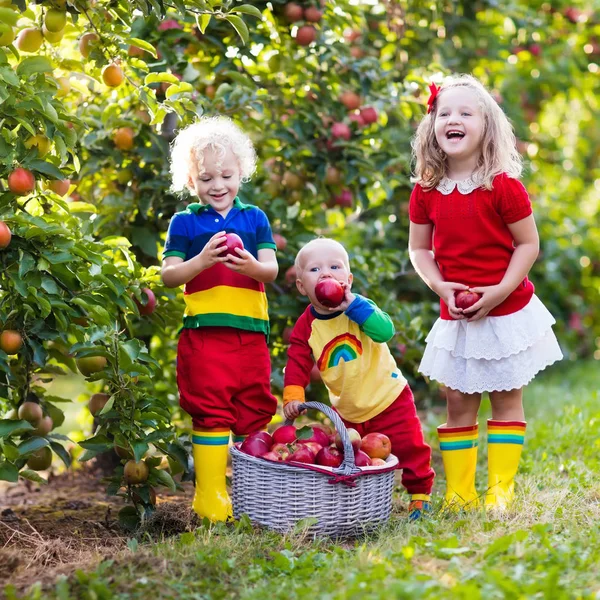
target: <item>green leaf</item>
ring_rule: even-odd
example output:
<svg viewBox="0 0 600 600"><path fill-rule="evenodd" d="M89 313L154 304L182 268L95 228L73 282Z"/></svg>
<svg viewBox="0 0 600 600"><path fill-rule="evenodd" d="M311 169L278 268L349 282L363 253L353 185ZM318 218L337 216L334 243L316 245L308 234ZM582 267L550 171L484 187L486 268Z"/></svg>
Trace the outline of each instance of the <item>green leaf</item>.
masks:
<svg viewBox="0 0 600 600"><path fill-rule="evenodd" d="M3 66L0 70L0 80L2 80L8 84L17 87L20 85L20 81L16 74L15 74L13 70Z"/></svg>
<svg viewBox="0 0 600 600"><path fill-rule="evenodd" d="M168 87L166 91L165 96L167 99L181 93L192 92L194 89L190 83L186 82L181 82L178 84L174 84Z"/></svg>
<svg viewBox="0 0 600 600"><path fill-rule="evenodd" d="M167 487L172 491L176 491L176 486L174 481L170 474L165 470L159 468L156 472L156 477L159 483Z"/></svg>
<svg viewBox="0 0 600 600"><path fill-rule="evenodd" d="M248 28L242 18L234 15L229 14L225 18L234 28L238 34L242 41L244 45L249 41L249 33Z"/></svg>
<svg viewBox="0 0 600 600"><path fill-rule="evenodd" d="M9 462L0 462L0 480L11 482L17 482L19 473L15 465Z"/></svg>
<svg viewBox="0 0 600 600"><path fill-rule="evenodd" d="M0 422L0 439L6 438L11 436L15 434L33 430L34 428L30 423L24 420L20 420L2 419Z"/></svg>
<svg viewBox="0 0 600 600"><path fill-rule="evenodd" d="M46 439L39 437L34 437L25 441L18 446L19 455L24 456L42 448L49 445L49 443Z"/></svg>
<svg viewBox="0 0 600 600"><path fill-rule="evenodd" d="M44 175L46 175L55 179L63 179L64 177L63 173L53 164L42 160L33 160L28 165L30 169L38 172Z"/></svg>
<svg viewBox="0 0 600 600"><path fill-rule="evenodd" d="M247 4L245 4L238 7L232 8L230 12L242 13L254 16L262 20L262 14L259 9L254 6Z"/></svg>
<svg viewBox="0 0 600 600"><path fill-rule="evenodd" d="M137 38L129 38L124 41L131 45L141 49L149 53L157 59L157 51L153 45L141 39Z"/></svg>
<svg viewBox="0 0 600 600"><path fill-rule="evenodd" d="M47 72L53 72L53 67L51 63L47 58L40 56L34 56L32 57L28 57L20 62L17 68L17 73L20 77L24 78L36 73Z"/></svg>
<svg viewBox="0 0 600 600"><path fill-rule="evenodd" d="M47 480L43 478L35 471L29 469L25 469L20 471L19 475L24 478L31 481L42 484L47 484Z"/></svg>
<svg viewBox="0 0 600 600"><path fill-rule="evenodd" d="M0 22L8 24L12 26L16 25L20 17L20 15L13 10L9 8L4 7L0 7Z"/></svg>
<svg viewBox="0 0 600 600"><path fill-rule="evenodd" d="M98 212L96 207L90 203L77 201L78 202L73 202L69 203L68 208L71 213L96 213Z"/></svg>
<svg viewBox="0 0 600 600"><path fill-rule="evenodd" d="M71 465L71 457L69 453L61 443L51 441L50 444L52 449L61 459L68 469Z"/></svg>
<svg viewBox="0 0 600 600"><path fill-rule="evenodd" d="M202 34L204 34L211 20L212 16L212 15L208 13L203 13L205 14L199 15L198 14L196 19L198 27Z"/></svg>
<svg viewBox="0 0 600 600"><path fill-rule="evenodd" d="M150 73L146 76L144 81L145 85L149 85L153 83L158 83L163 82L175 84L179 84L180 80L173 75L169 73L162 72L160 73Z"/></svg>
<svg viewBox="0 0 600 600"><path fill-rule="evenodd" d="M145 441L137 440L131 444L134 454L135 460L139 462L144 456L148 450L149 446Z"/></svg>

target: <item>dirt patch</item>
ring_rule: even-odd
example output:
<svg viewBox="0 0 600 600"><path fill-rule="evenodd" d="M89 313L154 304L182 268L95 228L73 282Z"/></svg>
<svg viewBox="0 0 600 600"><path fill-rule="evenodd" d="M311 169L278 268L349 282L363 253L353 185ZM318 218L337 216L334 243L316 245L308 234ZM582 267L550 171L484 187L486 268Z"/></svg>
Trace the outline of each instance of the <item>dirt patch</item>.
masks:
<svg viewBox="0 0 600 600"><path fill-rule="evenodd" d="M117 515L124 502L121 498L107 496L99 473L90 465L82 469L48 477L48 485L40 485L25 481L0 489L0 597L5 584L12 583L20 592L36 582L50 586L60 574L72 574L76 569L91 570L103 559L113 556L126 547L131 534L123 531L118 524ZM157 496L157 510L145 529L155 539L191 530L196 526L191 508L193 489L190 484L185 484L185 490L174 495L162 493Z"/></svg>

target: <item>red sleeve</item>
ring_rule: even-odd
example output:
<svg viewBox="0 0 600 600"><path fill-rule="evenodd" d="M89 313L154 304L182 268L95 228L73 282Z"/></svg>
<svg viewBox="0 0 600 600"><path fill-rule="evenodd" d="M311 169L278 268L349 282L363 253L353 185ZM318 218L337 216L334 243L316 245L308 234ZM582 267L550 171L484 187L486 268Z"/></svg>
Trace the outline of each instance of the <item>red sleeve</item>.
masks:
<svg viewBox="0 0 600 600"><path fill-rule="evenodd" d="M433 224L429 217L424 197L421 186L418 183L413 189L410 197L409 206L409 220L417 224Z"/></svg>
<svg viewBox="0 0 600 600"><path fill-rule="evenodd" d="M314 362L311 349L308 342L311 334L311 323L314 318L311 314L310 307L300 316L293 329L290 338L290 345L288 349L288 356L284 374L284 404L293 401L304 401L304 390L310 381L310 375Z"/></svg>
<svg viewBox="0 0 600 600"><path fill-rule="evenodd" d="M527 192L522 183L518 180L505 175L500 175L494 181L494 189L498 188L496 193L497 209L505 224L512 224L529 216L532 212L532 206Z"/></svg>

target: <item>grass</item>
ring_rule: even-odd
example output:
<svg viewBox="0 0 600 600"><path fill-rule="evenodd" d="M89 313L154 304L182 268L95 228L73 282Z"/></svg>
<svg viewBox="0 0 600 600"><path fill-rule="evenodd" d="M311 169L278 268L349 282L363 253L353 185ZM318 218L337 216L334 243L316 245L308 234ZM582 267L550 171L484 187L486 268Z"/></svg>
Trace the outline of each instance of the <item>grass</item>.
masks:
<svg viewBox="0 0 600 600"><path fill-rule="evenodd" d="M104 561L93 573L80 572L59 580L47 591L35 586L22 598L74 599L101 598L260 599L341 599L439 598L443 599L600 598L600 581L597 574L600 563L600 464L600 371L595 363L582 363L558 368L539 377L526 392L528 427L526 445L518 482L518 498L514 510L502 517L491 517L481 511L444 516L436 510L430 519L412 525L405 520L405 512L395 512L390 524L371 537L345 545L304 539L301 535L281 536L267 531L256 532L245 520L233 526L204 527L159 543L130 541L130 549L112 560ZM485 448L482 444L479 489L485 485ZM439 472L436 486L438 498L443 488L443 473ZM433 442L434 421L427 423L428 438ZM6 598L17 597L9 588Z"/></svg>

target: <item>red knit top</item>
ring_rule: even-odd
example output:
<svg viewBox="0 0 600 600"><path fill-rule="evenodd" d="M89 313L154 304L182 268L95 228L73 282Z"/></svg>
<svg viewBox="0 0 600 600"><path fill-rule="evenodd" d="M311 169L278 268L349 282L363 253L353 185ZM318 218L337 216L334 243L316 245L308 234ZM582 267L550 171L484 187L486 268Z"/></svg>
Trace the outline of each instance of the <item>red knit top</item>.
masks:
<svg viewBox="0 0 600 600"><path fill-rule="evenodd" d="M412 223L433 225L433 236L432 241L434 256L444 280L465 284L471 287L489 286L499 284L503 278L514 251L514 241L508 225L528 217L532 212L531 203L526 190L520 181L503 174L495 177L491 191L481 187L465 195L461 194L456 186L448 196L435 189L426 191L417 183L410 197L409 216ZM501 316L516 312L528 304L534 292L534 287L527 276L507 298L490 312L488 316ZM440 300L441 319L451 320L446 303Z"/></svg>

